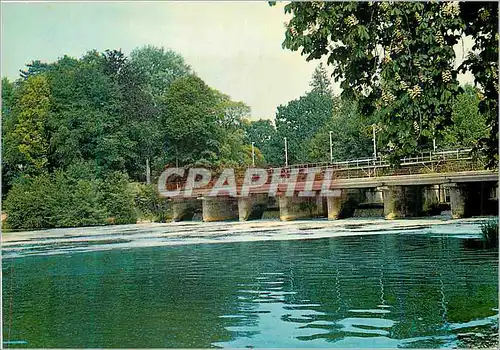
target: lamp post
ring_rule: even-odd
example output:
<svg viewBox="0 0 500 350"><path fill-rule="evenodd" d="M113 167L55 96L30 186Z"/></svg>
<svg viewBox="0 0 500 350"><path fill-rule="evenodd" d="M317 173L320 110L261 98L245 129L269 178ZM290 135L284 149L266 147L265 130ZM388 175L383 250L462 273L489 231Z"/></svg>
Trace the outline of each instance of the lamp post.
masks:
<svg viewBox="0 0 500 350"><path fill-rule="evenodd" d="M287 139L288 138L284 137L284 141L285 153L285 166L288 167L288 156L287 143Z"/></svg>
<svg viewBox="0 0 500 350"><path fill-rule="evenodd" d="M377 159L376 141L376 135L375 124L372 125L373 137L373 150L374 158Z"/></svg>
<svg viewBox="0 0 500 350"><path fill-rule="evenodd" d="M333 163L333 149L332 136L333 132L331 131L329 131L329 135L330 149L330 163Z"/></svg>
<svg viewBox="0 0 500 350"><path fill-rule="evenodd" d="M254 143L256 142L252 142L251 144L252 150L252 166L255 167L255 156Z"/></svg>

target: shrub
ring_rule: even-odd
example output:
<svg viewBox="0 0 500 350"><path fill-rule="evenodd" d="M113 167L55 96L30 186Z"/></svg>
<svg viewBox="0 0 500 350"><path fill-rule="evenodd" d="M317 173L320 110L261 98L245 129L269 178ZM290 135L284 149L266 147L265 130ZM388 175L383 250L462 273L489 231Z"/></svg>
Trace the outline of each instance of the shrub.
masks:
<svg viewBox="0 0 500 350"><path fill-rule="evenodd" d="M481 225L481 230L483 238L489 246L498 246L499 240L499 233L498 220L489 220Z"/></svg>
<svg viewBox="0 0 500 350"><path fill-rule="evenodd" d="M80 165L65 171L59 170L52 174L44 174L31 178L21 178L10 190L4 203L4 207L7 214L7 227L14 229L34 229L60 227L68 227L102 225L113 223L120 224L136 222L133 191L129 188L128 177L121 173L113 173L106 176L104 180L98 179L96 173Z"/></svg>
<svg viewBox="0 0 500 350"><path fill-rule="evenodd" d="M118 172L113 172L107 176L100 186L100 190L102 194L102 203L107 211L110 223L121 224L136 223L137 217L134 207L134 194L129 185L128 177L126 174Z"/></svg>
<svg viewBox="0 0 500 350"><path fill-rule="evenodd" d="M50 227L54 227L54 214L53 207L54 199L52 196L55 192L55 187L49 175L44 174L32 179L26 178L21 178L13 185L8 194L4 203L4 207L7 214L7 218L6 223L9 228L16 229L36 229Z"/></svg>
<svg viewBox="0 0 500 350"><path fill-rule="evenodd" d="M161 198L158 193L156 185L139 184L135 184L135 205L140 213L140 217L149 220L156 222L164 222L168 220L170 211L169 212L168 200L165 198Z"/></svg>

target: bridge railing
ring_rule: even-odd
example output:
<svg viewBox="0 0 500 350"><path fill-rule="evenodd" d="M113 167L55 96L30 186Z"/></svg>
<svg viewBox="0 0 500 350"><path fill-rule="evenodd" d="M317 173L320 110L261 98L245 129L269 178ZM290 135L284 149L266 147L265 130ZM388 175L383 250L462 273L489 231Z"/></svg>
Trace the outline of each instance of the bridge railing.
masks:
<svg viewBox="0 0 500 350"><path fill-rule="evenodd" d="M321 168L331 168L335 170L343 170L355 168L355 169L366 168L389 167L390 163L386 160L379 157L377 158L366 158L344 161L324 162L301 164L295 164L283 168L289 169L291 173L295 173L298 169ZM463 149L447 150L435 152L431 151L427 152L422 152L418 155L411 157L405 157L401 159L400 165L405 166L432 162L436 162L450 160L463 160L472 159L470 153L472 149ZM277 170L282 168L273 168Z"/></svg>
<svg viewBox="0 0 500 350"><path fill-rule="evenodd" d="M299 174L299 177L305 177L304 170L311 169L316 169L319 173L323 173L328 169L334 170L334 178L353 178L372 177L390 175L404 175L431 172L476 170L480 167L480 163L476 164L471 155L471 149L455 149L448 150L424 152L412 157L405 157L401 159L399 168L393 168L389 162L385 159L379 158L365 158L352 160L331 162L322 162L302 164L296 164L284 167L267 168L269 179L276 173L280 173L285 176ZM243 173L236 175L237 184L243 182ZM210 183L206 186L210 187L215 184L215 179L211 179ZM183 180L176 182L176 186L182 186ZM169 185L174 186L173 182Z"/></svg>

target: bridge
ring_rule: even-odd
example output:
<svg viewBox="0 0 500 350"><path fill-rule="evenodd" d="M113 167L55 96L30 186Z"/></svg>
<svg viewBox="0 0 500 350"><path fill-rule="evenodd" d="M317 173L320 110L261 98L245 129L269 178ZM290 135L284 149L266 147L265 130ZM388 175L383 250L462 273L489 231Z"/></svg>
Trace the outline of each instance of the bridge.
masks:
<svg viewBox="0 0 500 350"><path fill-rule="evenodd" d="M497 213L498 189L498 170L485 170L485 162L479 157L473 157L469 148L443 151L422 153L418 156L401 159L397 168L379 157L336 162L301 164L278 168L258 169L252 168L238 169L234 177L235 191L228 191L228 179L221 181L224 171L218 173L205 183L201 183L188 191L183 191L191 184L187 175L168 178L163 185L167 190L178 190L177 194L165 196L171 198L174 221L191 220L197 211L201 213L204 221L238 220L243 221L262 218L264 212L276 202L281 220L291 220L315 217L327 217L332 220L350 217L357 208L369 206L383 208L383 216L387 219L393 219L422 216L435 213L449 205L453 218L458 218ZM250 186L245 175L255 171L261 179ZM255 180L254 174L251 181Z"/></svg>

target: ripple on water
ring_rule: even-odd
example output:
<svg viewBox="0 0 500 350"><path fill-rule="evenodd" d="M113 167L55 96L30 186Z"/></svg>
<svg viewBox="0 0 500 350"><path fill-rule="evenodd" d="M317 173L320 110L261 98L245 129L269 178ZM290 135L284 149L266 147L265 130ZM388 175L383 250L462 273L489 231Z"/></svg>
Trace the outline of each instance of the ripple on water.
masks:
<svg viewBox="0 0 500 350"><path fill-rule="evenodd" d="M31 347L212 347L440 347L457 345L457 335L466 332L487 333L498 324L498 251L478 249L463 244L463 239L456 235L400 234L354 236L352 230L348 236L321 239L238 242L222 244L183 244L188 238L168 238L177 231L159 227L150 232L128 232L127 241L102 243L91 241L87 245L64 239L62 244L31 242L31 248L13 244L5 252L23 257L13 261L15 269L3 269L4 300L14 297L12 339L26 339ZM161 246L168 241L182 244L178 246ZM198 228L192 228L194 235L202 236ZM217 235L217 230L212 226L210 235Z"/></svg>

